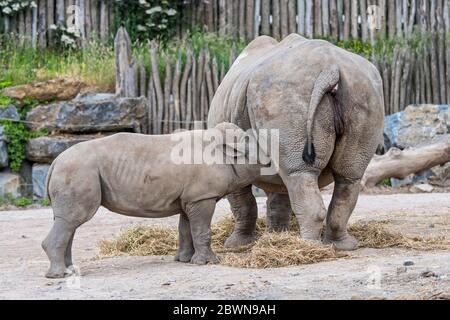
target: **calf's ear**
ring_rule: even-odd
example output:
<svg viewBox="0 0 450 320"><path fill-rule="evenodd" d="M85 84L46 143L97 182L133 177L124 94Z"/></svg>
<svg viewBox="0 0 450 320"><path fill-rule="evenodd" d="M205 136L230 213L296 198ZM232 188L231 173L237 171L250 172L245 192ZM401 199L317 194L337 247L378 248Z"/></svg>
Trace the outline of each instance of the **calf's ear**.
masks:
<svg viewBox="0 0 450 320"><path fill-rule="evenodd" d="M223 153L227 156L232 158L245 157L246 153L246 140L247 134L240 128L236 125L231 123L224 122L217 125L215 129L219 131L221 135L222 139L222 144L218 144L216 148L220 148Z"/></svg>

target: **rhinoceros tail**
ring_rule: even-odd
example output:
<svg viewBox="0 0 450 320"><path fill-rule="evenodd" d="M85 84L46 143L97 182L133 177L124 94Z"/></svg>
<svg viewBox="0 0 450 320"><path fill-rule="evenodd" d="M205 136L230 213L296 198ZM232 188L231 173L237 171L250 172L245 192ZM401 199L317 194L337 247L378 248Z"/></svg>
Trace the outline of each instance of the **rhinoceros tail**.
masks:
<svg viewBox="0 0 450 320"><path fill-rule="evenodd" d="M316 156L314 146L312 134L313 124L316 110L322 99L325 94L329 92L335 94L336 92L339 80L339 68L336 64L332 64L327 68L321 71L314 84L313 90L311 96L310 102L308 110L307 123L307 135L306 142L304 148L302 157L304 162L308 164L313 164L315 160Z"/></svg>
<svg viewBox="0 0 450 320"><path fill-rule="evenodd" d="M46 186L47 196L51 203L51 200L49 190L49 184L53 170L56 160L56 158L52 163L48 171L46 179Z"/></svg>

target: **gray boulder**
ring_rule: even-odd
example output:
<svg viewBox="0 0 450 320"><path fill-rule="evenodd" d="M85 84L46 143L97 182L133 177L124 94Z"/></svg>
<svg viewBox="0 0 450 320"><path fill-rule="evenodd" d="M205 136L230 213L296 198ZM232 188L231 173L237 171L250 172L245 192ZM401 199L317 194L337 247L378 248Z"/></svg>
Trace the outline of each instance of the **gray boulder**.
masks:
<svg viewBox="0 0 450 320"><path fill-rule="evenodd" d="M36 130L44 128L61 132L72 133L109 132L129 131L139 133L147 133L148 122L147 109L147 101L145 97L135 98L125 98L102 94L89 95L81 96L71 101L36 107L27 114L27 121L33 123L28 125L32 130Z"/></svg>
<svg viewBox="0 0 450 320"><path fill-rule="evenodd" d="M385 152L392 146L403 148L416 146L420 144L427 143L442 135L450 133L450 107L447 105L410 105L403 111L385 117L385 127L384 131L385 139ZM391 183L393 187L397 187L425 182L429 182L438 185L445 186L448 182L448 171L449 164L435 167L429 170L411 175L404 179L398 179L392 178Z"/></svg>
<svg viewBox="0 0 450 320"><path fill-rule="evenodd" d="M385 134L389 139L391 145L404 147L415 146L421 143L427 142L440 135L450 133L450 109L448 105L409 105L404 111L396 113L385 118Z"/></svg>
<svg viewBox="0 0 450 320"><path fill-rule="evenodd" d="M5 107L0 108L0 119L7 119L16 120L20 120L20 116L15 106L14 105L10 105Z"/></svg>
<svg viewBox="0 0 450 320"><path fill-rule="evenodd" d="M4 133L4 127L0 125L0 169L8 167L9 163L9 160L7 148L7 139Z"/></svg>
<svg viewBox="0 0 450 320"><path fill-rule="evenodd" d="M0 169L8 167L9 163L8 153L7 148L7 138L4 133L4 127L0 125ZM14 105L10 105L5 107L0 108L0 119L5 120L3 119L20 120L20 116L15 106Z"/></svg>
<svg viewBox="0 0 450 320"><path fill-rule="evenodd" d="M41 200L47 198L47 195L46 180L50 166L51 165L43 164L34 164L32 168L32 172L33 192L33 199L37 200Z"/></svg>
<svg viewBox="0 0 450 320"><path fill-rule="evenodd" d="M66 135L62 136L45 136L33 139L29 141L26 147L26 155L27 159L34 162L43 163L50 163L61 153L72 146L78 143L94 139L102 136L100 135Z"/></svg>
<svg viewBox="0 0 450 320"><path fill-rule="evenodd" d="M21 179L19 174L16 174L8 172L1 172L0 175L0 196L4 198L8 196L12 196L14 198L19 198L21 195Z"/></svg>

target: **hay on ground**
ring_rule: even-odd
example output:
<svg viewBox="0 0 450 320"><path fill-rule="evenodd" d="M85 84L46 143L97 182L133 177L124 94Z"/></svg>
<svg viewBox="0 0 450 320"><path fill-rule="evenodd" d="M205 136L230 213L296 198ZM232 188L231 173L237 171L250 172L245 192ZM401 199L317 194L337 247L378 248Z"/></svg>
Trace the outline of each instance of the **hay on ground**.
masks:
<svg viewBox="0 0 450 320"><path fill-rule="evenodd" d="M176 230L168 228L158 227L140 225L131 228L120 233L115 239L109 240L101 240L99 243L99 255L104 256L134 255L136 256L159 255L174 255L178 246L178 234Z"/></svg>
<svg viewBox="0 0 450 320"><path fill-rule="evenodd" d="M408 236L396 231L390 230L385 226L390 222L386 221L372 221L368 222L358 222L349 226L348 232L356 238L359 242L359 247L374 248L380 248L378 249L396 247L409 249L422 250L449 249L450 247L446 240L446 238L442 236L436 237Z"/></svg>
<svg viewBox="0 0 450 320"><path fill-rule="evenodd" d="M223 243L231 234L234 227L234 220L232 216L228 216L212 226L212 249L221 257L221 264L238 267L263 268L269 268L290 266L315 263L339 258L346 255L336 251L334 247L308 241L301 240L298 235L298 226L296 220L292 219L289 232L274 233L265 231L266 227L265 220L261 218L258 219L255 235L257 240L252 244L239 248L226 248ZM178 232L174 229L140 225L124 231L113 240L104 240L99 243L99 256L137 255L141 256L152 255L174 255L178 247ZM410 237L398 232L390 230L386 227L387 221L372 221L368 222L358 222L349 226L349 233L357 238L360 247L377 248L385 248L396 247L419 250L450 249L450 243L443 237Z"/></svg>
<svg viewBox="0 0 450 320"><path fill-rule="evenodd" d="M345 254L337 252L333 246L327 246L317 243L300 239L297 233L293 232L282 232L276 233L271 232L264 233L248 251L240 254L230 254L226 255L222 258L221 263L227 265L236 267L257 268L273 268L299 265L316 263L322 261L337 259L339 257L345 256Z"/></svg>

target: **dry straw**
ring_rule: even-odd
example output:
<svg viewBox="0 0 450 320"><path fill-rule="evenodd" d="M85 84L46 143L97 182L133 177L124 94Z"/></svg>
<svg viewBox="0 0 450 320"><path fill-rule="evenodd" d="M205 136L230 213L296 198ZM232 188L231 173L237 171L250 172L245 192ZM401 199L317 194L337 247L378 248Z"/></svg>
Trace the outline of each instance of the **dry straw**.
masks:
<svg viewBox="0 0 450 320"><path fill-rule="evenodd" d="M333 246L328 246L309 241L301 240L298 236L298 227L296 221L292 219L289 232L274 233L265 231L266 227L264 219L258 219L255 237L258 239L254 243L248 246L232 249L224 247L224 242L232 232L234 224L234 219L230 215L212 226L212 249L221 257L221 264L237 267L260 268L272 268L308 264L345 257L344 253L336 251ZM124 231L112 240L104 240L99 243L99 256L137 255L141 256L152 255L174 255L177 249L178 241L177 231L173 229L140 225ZM410 237L386 228L388 221L372 221L370 222L359 222L349 226L349 232L358 239L360 247L381 248L397 247L420 250L450 249L450 243L443 237Z"/></svg>

